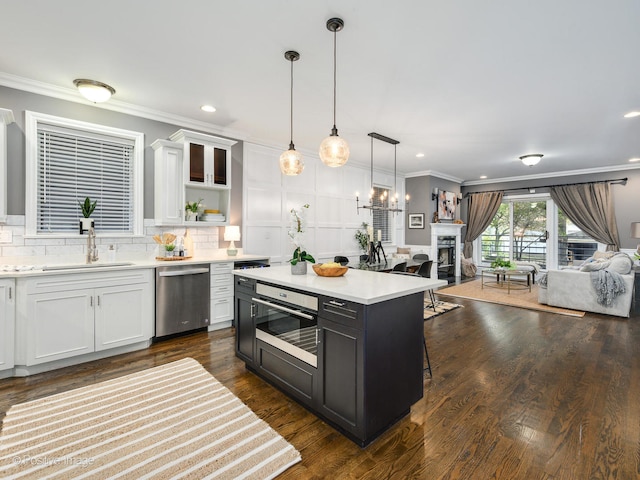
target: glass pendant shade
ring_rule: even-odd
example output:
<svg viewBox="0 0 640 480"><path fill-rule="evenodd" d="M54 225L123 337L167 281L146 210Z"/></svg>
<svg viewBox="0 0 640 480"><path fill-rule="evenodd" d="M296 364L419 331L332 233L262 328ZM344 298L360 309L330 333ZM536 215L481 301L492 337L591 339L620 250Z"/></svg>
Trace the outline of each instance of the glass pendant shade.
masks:
<svg viewBox="0 0 640 480"><path fill-rule="evenodd" d="M281 172L285 175L293 176L298 175L303 172L304 166L304 162L301 154L293 148L293 144L291 144L290 149L282 153L280 157L279 162Z"/></svg>
<svg viewBox="0 0 640 480"><path fill-rule="evenodd" d="M347 163L350 154L348 142L337 135L338 134L332 134L324 139L321 143L319 150L319 155L322 162L329 167L340 167Z"/></svg>

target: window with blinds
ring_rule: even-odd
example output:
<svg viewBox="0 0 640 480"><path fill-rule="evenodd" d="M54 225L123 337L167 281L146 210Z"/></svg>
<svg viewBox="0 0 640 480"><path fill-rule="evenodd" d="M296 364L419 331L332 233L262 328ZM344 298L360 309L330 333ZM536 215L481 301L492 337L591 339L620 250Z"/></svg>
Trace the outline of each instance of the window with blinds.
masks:
<svg viewBox="0 0 640 480"><path fill-rule="evenodd" d="M392 240L391 229L391 222L390 218L391 214L388 210L372 210L373 216L372 223L375 237L377 231L381 230L381 237L383 242L388 242ZM375 207L389 208L389 199L388 194L383 197L385 191L389 192L389 188L374 186L373 189L372 205Z"/></svg>
<svg viewBox="0 0 640 480"><path fill-rule="evenodd" d="M33 202L31 210L33 217L33 234L61 234L78 232L78 219L82 217L80 204L87 197L98 204L92 216L97 234L134 234L138 232L138 217L142 217L140 201L141 194L138 190L140 172L136 163L141 163L143 157L138 150L141 144L141 134L72 121L66 126L58 119L52 121L36 118L32 126L35 137L33 157Z"/></svg>

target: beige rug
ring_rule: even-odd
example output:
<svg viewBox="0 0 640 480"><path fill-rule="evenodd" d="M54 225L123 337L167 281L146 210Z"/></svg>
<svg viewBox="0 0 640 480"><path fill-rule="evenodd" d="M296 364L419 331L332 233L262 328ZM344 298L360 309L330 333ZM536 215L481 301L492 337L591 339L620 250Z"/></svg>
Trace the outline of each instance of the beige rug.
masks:
<svg viewBox="0 0 640 480"><path fill-rule="evenodd" d="M462 307L462 305L443 301L436 301L435 311L429 299L425 299L424 306L424 321L429 319L440 315L449 311L457 308Z"/></svg>
<svg viewBox="0 0 640 480"><path fill-rule="evenodd" d="M87 478L160 479L167 478L266 479L273 478L302 459L297 451L192 358L185 359L94 385L12 406L6 414L0 434L0 478L54 478L58 479Z"/></svg>
<svg viewBox="0 0 640 480"><path fill-rule="evenodd" d="M479 279L436 290L436 295L444 295L512 306L535 310L555 313L572 316L583 317L586 312L550 306L538 303L538 284L532 286L531 293L527 289L517 290L513 290L508 294L506 289L485 286L484 290L481 287L481 280Z"/></svg>

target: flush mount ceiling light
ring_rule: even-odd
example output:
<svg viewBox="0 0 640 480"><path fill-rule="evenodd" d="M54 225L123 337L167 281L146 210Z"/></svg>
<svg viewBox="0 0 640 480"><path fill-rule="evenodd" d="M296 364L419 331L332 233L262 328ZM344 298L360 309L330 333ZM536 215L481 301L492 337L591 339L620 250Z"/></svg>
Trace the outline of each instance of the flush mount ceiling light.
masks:
<svg viewBox="0 0 640 480"><path fill-rule="evenodd" d="M338 136L338 132L336 126L336 32L340 31L344 26L343 20L339 18L332 18L327 21L326 28L334 33L334 52L333 56L334 62L333 89L334 89L333 102L333 126L330 136L326 137L321 143L319 151L319 155L323 163L330 167L339 167L347 163L349 156L349 147L347 142Z"/></svg>
<svg viewBox="0 0 640 480"><path fill-rule="evenodd" d="M624 115L624 118L633 118L639 116L640 116L640 111L632 111Z"/></svg>
<svg viewBox="0 0 640 480"><path fill-rule="evenodd" d="M422 158L426 155L423 153L417 153L416 156L418 158Z"/></svg>
<svg viewBox="0 0 640 480"><path fill-rule="evenodd" d="M87 79L76 79L73 83L84 97L90 101L96 103L101 103L109 100L112 95L115 94L115 89L107 84L98 81Z"/></svg>
<svg viewBox="0 0 640 480"><path fill-rule="evenodd" d="M216 111L216 109L214 106L210 105L203 105L199 108L203 111L208 113L212 113Z"/></svg>
<svg viewBox="0 0 640 480"><path fill-rule="evenodd" d="M521 156L519 157L523 164L530 167L535 165L539 163L543 156L543 154L529 154L527 155Z"/></svg>
<svg viewBox="0 0 640 480"><path fill-rule="evenodd" d="M286 175L293 176L300 174L304 168L304 163L301 154L297 151L295 149L293 141L293 62L297 61L300 57L299 53L295 51L287 51L284 55L285 59L291 62L291 71L290 76L291 80L290 85L290 140L289 149L281 154L279 162L281 172Z"/></svg>

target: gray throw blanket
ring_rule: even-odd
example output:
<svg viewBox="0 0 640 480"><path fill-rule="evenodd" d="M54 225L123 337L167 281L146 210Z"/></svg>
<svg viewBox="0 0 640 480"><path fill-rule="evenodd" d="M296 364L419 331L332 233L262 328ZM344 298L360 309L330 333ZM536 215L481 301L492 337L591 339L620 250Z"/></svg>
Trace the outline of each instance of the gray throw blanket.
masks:
<svg viewBox="0 0 640 480"><path fill-rule="evenodd" d="M597 300L598 304L609 307L618 295L624 293L626 290L624 280L621 274L605 269L590 272L591 280L593 286L596 292Z"/></svg>

